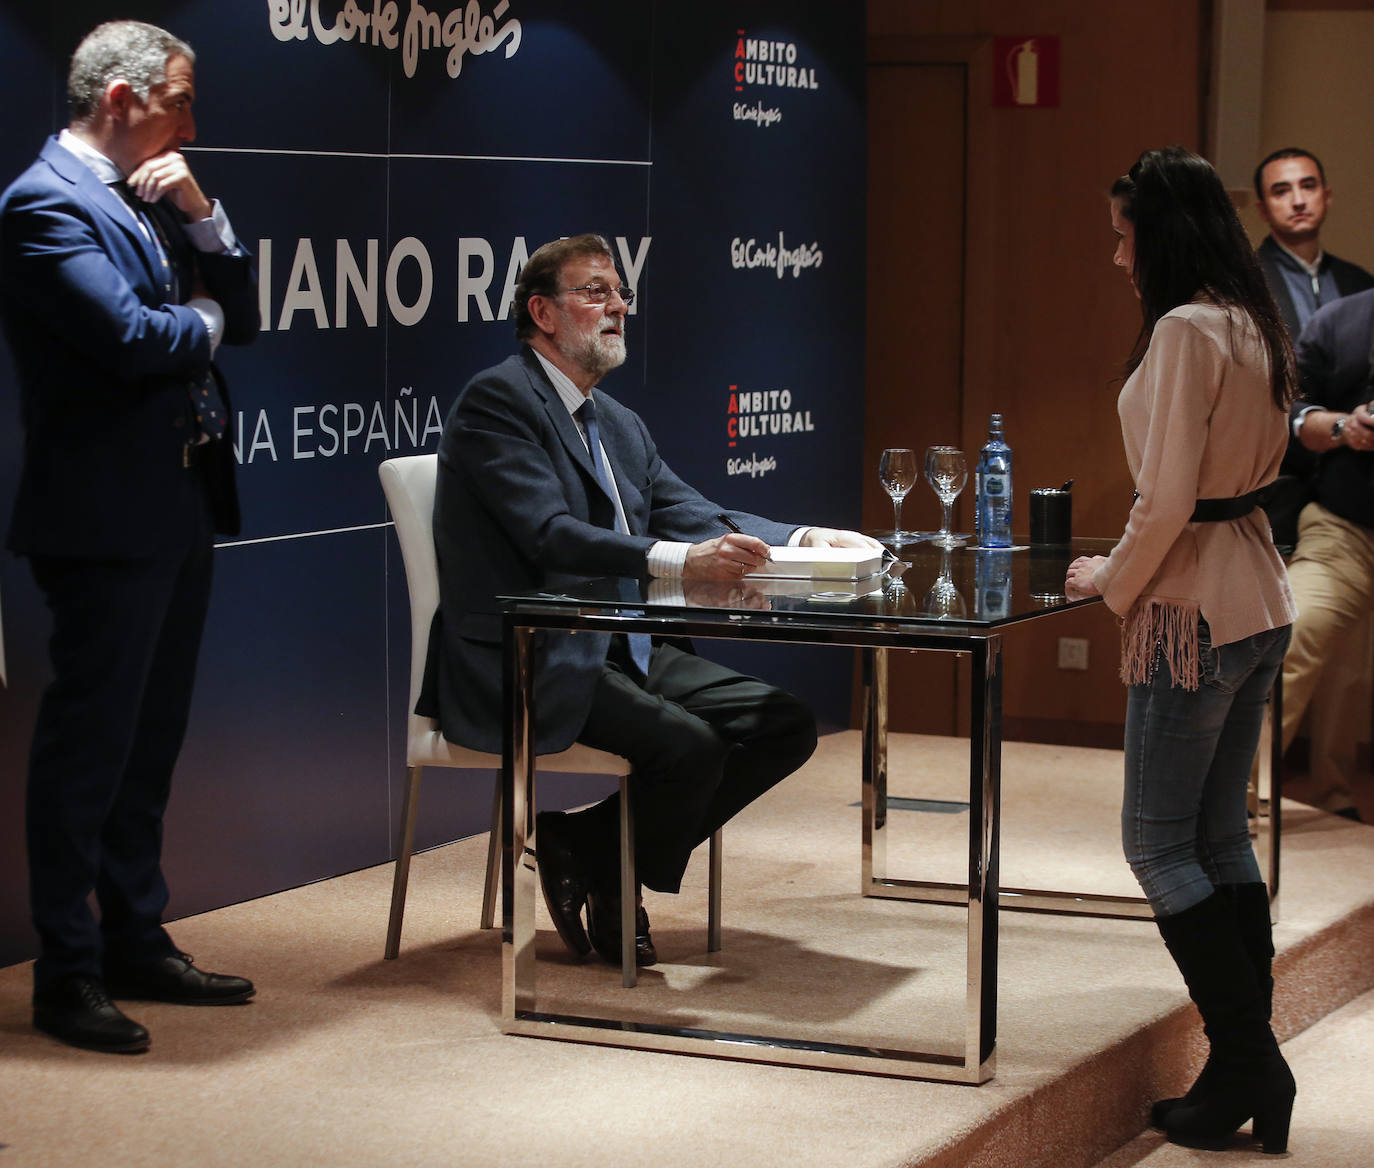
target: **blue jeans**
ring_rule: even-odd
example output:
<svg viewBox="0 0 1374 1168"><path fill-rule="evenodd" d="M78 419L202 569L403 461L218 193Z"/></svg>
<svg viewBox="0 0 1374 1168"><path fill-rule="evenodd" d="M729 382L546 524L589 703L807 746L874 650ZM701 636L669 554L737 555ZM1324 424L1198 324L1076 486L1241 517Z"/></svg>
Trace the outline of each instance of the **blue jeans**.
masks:
<svg viewBox="0 0 1374 1168"><path fill-rule="evenodd" d="M1177 914L1208 898L1218 885L1261 881L1251 844L1247 816L1247 790L1267 698L1289 642L1289 625L1220 646L1212 646L1207 622L1199 617L1199 687L1194 692L1173 686L1168 664L1160 657L1152 682L1129 686L1125 738L1125 787L1122 812L1122 836L1125 855L1157 917Z"/></svg>

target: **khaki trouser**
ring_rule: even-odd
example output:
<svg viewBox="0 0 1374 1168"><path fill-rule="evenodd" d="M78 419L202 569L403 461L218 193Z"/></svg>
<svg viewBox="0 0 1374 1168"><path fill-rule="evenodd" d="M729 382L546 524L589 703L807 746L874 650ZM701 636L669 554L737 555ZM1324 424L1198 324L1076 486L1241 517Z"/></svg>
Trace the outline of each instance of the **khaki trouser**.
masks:
<svg viewBox="0 0 1374 1168"><path fill-rule="evenodd" d="M1284 750L1289 746L1323 676L1338 671L1348 648L1362 655L1368 651L1368 627L1363 619L1374 609L1374 531L1342 519L1315 502L1303 509L1299 522L1299 541L1287 568L1299 613L1283 668L1284 700L1282 738ZM1369 728L1368 706L1347 716L1336 737L1341 744L1339 749L1320 748L1314 731L1313 772L1313 803L1332 811L1353 805L1348 776L1354 765L1354 742Z"/></svg>

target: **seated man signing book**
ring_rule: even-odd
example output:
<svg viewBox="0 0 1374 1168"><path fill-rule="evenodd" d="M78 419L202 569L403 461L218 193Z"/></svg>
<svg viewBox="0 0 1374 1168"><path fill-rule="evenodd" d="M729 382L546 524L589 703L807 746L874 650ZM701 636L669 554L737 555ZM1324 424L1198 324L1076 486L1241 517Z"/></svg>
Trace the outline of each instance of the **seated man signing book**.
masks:
<svg viewBox="0 0 1374 1168"><path fill-rule="evenodd" d="M735 581L766 564L770 545L881 547L860 533L781 523L720 507L680 480L661 459L642 419L595 386L625 359L625 322L633 291L623 286L606 240L593 234L546 243L525 263L513 300L521 352L471 379L449 413L439 447L434 528L441 599L419 711L437 718L446 739L470 748L499 753L502 735L500 594L530 590L558 591L587 577L680 577L685 580ZM547 631L537 642L538 753L562 750L576 741L624 756L632 763L637 878L655 892L677 893L691 850L739 811L809 759L817 740L813 715L800 701L779 689L645 636ZM618 795L573 814L543 813L536 818L536 841L542 887L559 936L578 957L594 949L612 964L619 964ZM642 966L657 960L642 904L636 913L636 956Z"/></svg>

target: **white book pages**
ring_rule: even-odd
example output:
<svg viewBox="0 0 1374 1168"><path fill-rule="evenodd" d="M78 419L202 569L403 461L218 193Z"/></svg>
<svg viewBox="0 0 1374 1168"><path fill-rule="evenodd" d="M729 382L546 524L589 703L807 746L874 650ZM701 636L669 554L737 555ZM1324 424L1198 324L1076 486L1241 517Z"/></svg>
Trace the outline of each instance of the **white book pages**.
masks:
<svg viewBox="0 0 1374 1168"><path fill-rule="evenodd" d="M761 578L778 577L794 579L827 580L859 580L880 573L882 565L882 552L867 548L829 547L772 547L770 551L771 561L749 575Z"/></svg>

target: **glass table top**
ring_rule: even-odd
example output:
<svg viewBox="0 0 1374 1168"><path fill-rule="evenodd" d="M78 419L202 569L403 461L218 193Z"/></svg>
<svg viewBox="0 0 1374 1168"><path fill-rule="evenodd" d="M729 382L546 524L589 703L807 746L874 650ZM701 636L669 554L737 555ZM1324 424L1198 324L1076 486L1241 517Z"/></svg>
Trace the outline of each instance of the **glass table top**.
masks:
<svg viewBox="0 0 1374 1168"><path fill-rule="evenodd" d="M499 597L505 610L526 613L537 609L570 608L605 616L689 614L695 620L710 620L713 613L731 622L776 620L784 613L834 625L887 623L991 628L1097 602L1098 597L1072 601L1063 594L1067 565L1079 555L1106 555L1117 541L1109 539L1078 539L1067 545L987 549L971 546L945 550L927 542L902 546L902 558L885 572L862 580L751 578L729 583L658 579L628 584L615 579L571 582L562 592L509 593Z"/></svg>

